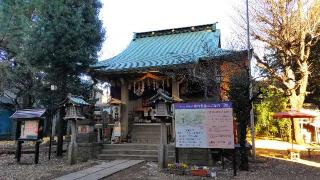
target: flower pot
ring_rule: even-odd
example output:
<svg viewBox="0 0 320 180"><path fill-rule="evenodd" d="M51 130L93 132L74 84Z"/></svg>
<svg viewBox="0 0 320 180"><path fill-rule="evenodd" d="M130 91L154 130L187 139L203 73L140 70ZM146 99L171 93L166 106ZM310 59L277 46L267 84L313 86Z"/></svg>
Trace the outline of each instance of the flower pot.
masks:
<svg viewBox="0 0 320 180"><path fill-rule="evenodd" d="M203 169L199 169L197 170L191 170L191 175L198 176L208 176L208 170Z"/></svg>

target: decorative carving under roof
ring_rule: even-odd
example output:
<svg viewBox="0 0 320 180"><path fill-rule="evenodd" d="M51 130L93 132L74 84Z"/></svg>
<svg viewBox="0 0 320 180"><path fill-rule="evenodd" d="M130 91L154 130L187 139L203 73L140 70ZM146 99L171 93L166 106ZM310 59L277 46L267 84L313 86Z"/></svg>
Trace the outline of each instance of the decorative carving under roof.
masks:
<svg viewBox="0 0 320 180"><path fill-rule="evenodd" d="M148 102L152 104L152 103L156 103L156 101L162 101L170 103L180 102L184 101L183 100L179 98L174 96L170 96L168 92L162 89L158 89L156 94L149 99Z"/></svg>

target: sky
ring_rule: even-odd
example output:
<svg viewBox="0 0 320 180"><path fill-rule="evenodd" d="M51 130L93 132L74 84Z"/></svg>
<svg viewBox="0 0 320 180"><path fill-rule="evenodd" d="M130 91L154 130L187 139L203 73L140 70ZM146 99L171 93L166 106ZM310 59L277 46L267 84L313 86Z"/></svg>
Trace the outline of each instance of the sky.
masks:
<svg viewBox="0 0 320 180"><path fill-rule="evenodd" d="M207 24L218 22L217 26L221 31L222 47L224 47L226 42L232 37L232 34L236 28L233 18L236 14L235 7L240 3L245 3L245 0L101 0L103 6L100 12L100 17L103 22L103 25L106 31L105 41L99 55L99 60L104 60L115 56L127 47L131 40L134 32L142 32L174 28Z"/></svg>

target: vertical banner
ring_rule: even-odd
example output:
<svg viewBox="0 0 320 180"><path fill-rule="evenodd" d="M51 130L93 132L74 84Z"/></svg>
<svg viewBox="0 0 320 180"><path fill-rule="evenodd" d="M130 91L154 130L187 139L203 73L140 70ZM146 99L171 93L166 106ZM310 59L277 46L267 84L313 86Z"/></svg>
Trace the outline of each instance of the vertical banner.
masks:
<svg viewBox="0 0 320 180"><path fill-rule="evenodd" d="M176 147L185 148L213 148L234 149L234 140L232 108L231 102L224 102L222 103L180 103L174 104L175 114L175 121L176 143Z"/></svg>

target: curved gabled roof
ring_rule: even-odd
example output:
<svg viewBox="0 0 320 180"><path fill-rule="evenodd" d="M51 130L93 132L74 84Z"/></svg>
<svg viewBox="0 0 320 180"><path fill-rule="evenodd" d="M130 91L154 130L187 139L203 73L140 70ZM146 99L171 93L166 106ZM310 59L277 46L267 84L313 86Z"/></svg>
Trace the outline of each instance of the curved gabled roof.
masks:
<svg viewBox="0 0 320 180"><path fill-rule="evenodd" d="M126 49L118 55L114 57L97 63L93 67L102 71L107 72L125 71L139 69L172 66L197 62L200 58L215 57L220 57L230 55L234 51L224 50L220 48L220 30L216 29L214 24L198 26L164 30L151 32L137 33L132 41Z"/></svg>
<svg viewBox="0 0 320 180"><path fill-rule="evenodd" d="M31 119L31 120L35 118L40 118L44 116L46 112L46 109L21 109L23 110L18 110L9 118L16 119Z"/></svg>

